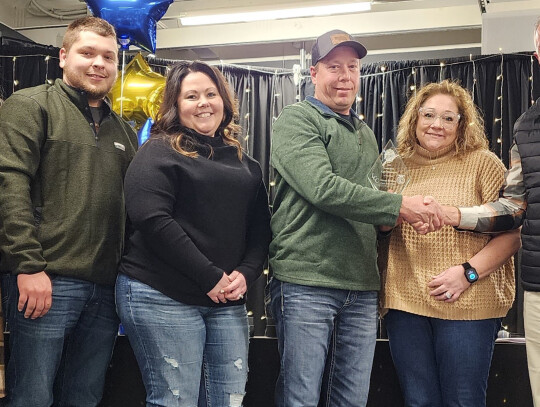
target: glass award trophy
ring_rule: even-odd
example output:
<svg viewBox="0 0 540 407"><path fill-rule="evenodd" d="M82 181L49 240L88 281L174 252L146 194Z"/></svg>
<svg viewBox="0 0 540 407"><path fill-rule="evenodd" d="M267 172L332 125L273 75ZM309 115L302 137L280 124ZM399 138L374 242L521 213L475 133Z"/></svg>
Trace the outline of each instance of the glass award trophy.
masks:
<svg viewBox="0 0 540 407"><path fill-rule="evenodd" d="M378 190L400 194L410 181L408 170L402 159L399 155L391 139L389 140L383 149L381 153L371 168L368 174L368 179L373 188Z"/></svg>

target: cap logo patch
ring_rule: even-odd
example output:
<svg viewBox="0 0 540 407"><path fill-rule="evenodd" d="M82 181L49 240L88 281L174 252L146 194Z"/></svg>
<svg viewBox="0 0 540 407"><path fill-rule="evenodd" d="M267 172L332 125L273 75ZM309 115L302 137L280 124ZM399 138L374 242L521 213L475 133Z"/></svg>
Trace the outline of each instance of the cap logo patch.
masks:
<svg viewBox="0 0 540 407"><path fill-rule="evenodd" d="M335 45L346 41L350 41L351 39L349 35L340 33L339 34L335 34L331 35L331 43Z"/></svg>

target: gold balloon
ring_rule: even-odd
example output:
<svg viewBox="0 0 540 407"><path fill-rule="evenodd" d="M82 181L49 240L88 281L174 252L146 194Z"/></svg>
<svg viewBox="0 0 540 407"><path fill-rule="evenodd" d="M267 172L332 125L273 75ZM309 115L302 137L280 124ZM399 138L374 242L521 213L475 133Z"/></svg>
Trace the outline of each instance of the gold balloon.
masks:
<svg viewBox="0 0 540 407"><path fill-rule="evenodd" d="M119 72L118 78L110 92L109 97L112 102L113 110L129 121L135 121L137 129L141 127L150 116L155 121L162 99L162 95L165 85L165 77L162 75L153 71L139 52L125 68L123 82L121 72Z"/></svg>

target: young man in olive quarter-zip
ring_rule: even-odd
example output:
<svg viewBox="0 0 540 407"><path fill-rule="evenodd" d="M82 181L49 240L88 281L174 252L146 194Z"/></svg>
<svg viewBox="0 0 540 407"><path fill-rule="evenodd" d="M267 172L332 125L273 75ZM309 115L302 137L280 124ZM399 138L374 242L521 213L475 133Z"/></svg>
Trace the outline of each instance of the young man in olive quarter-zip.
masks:
<svg viewBox="0 0 540 407"><path fill-rule="evenodd" d="M442 211L437 203L426 204L421 196L408 197L375 190L370 187L367 176L379 153L377 143L373 133L351 108L355 100L360 80L360 59L366 55L366 48L344 31L334 30L319 37L312 48L311 78L315 86L315 95L284 109L273 127L271 159L276 172L275 198L271 223L273 238L270 248L270 259L273 275L270 285L272 313L275 319L281 368L276 388L276 405L280 407L317 407L320 397L322 406L366 406L376 337L377 295L380 285L376 261L376 244L377 226L392 226L400 218L414 225L422 232L442 226Z"/></svg>
<svg viewBox="0 0 540 407"><path fill-rule="evenodd" d="M59 56L64 76L53 83L21 90L9 97L0 110L0 256L7 298L7 319L10 332L10 356L6 373L7 398L9 407L96 406L102 397L105 375L117 334L118 320L115 311L113 288L123 245L125 218L123 190L123 178L128 165L135 153L137 144L136 134L128 124L112 111L106 97L117 77L118 52L115 29L107 21L93 17L86 17L74 21L68 27Z"/></svg>

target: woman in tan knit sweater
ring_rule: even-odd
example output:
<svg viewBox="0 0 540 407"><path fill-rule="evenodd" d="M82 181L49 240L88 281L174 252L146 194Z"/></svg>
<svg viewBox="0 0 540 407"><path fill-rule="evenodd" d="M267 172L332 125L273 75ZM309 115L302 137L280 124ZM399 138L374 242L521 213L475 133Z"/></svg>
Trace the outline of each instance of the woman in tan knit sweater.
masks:
<svg viewBox="0 0 540 407"><path fill-rule="evenodd" d="M410 225L403 223L395 228L390 236L387 268L383 278L382 307L387 312L385 319L392 355L400 382L406 406L447 407L452 406L485 407L486 389L494 342L501 325L501 320L512 305L515 288L512 256L520 246L519 230L492 237L468 232L459 232L449 225L429 235L418 235ZM468 92L456 83L445 81L426 86L410 99L399 125L398 136L398 149L410 171L411 180L404 195L431 195L442 205L474 206L495 200L502 184L505 168L499 159L489 151L481 119Z"/></svg>

